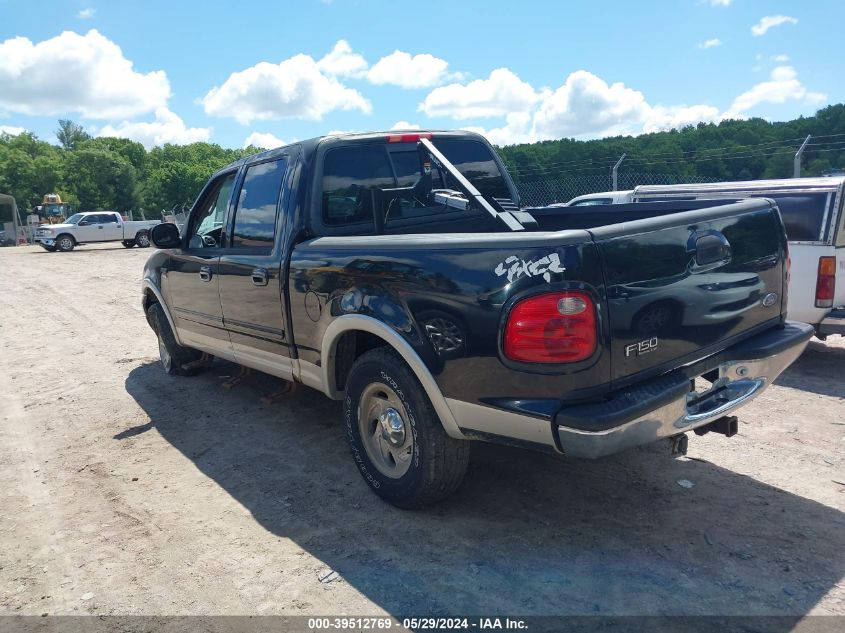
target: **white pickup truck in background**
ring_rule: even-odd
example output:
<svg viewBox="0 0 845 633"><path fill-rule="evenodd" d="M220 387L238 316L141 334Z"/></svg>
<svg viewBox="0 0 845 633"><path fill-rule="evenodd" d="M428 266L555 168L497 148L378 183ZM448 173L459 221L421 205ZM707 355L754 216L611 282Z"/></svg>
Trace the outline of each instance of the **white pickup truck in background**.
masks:
<svg viewBox="0 0 845 633"><path fill-rule="evenodd" d="M125 221L118 212L98 211L74 214L61 224L39 226L35 233L35 239L44 249L52 252L57 250L65 252L73 250L76 246L89 243L120 241L126 249L136 246L143 248L150 246L149 229L162 222L157 220Z"/></svg>
<svg viewBox="0 0 845 633"><path fill-rule="evenodd" d="M629 191L601 192L576 197L562 206L578 206L678 200L737 199L760 197L773 199L778 205L786 228L791 260L791 274L788 292L788 319L813 324L820 339L832 334L845 335L845 212L845 177L823 177L696 184L659 185L643 185Z"/></svg>

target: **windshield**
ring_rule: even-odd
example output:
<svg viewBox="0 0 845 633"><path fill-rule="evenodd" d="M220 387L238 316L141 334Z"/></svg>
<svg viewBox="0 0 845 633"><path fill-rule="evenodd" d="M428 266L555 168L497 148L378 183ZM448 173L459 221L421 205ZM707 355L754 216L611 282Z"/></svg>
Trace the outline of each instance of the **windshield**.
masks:
<svg viewBox="0 0 845 633"><path fill-rule="evenodd" d="M72 224L76 224L84 217L82 213L78 213L69 217L65 222L65 223Z"/></svg>

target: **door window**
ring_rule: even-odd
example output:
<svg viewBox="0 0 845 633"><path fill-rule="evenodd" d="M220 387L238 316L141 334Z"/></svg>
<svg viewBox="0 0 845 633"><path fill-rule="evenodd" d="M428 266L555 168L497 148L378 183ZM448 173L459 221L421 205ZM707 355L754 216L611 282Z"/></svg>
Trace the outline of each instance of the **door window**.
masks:
<svg viewBox="0 0 845 633"><path fill-rule="evenodd" d="M260 163L248 167L238 197L231 242L231 246L236 248L241 247L263 249L269 251L275 241L277 212L283 180L286 168L286 161L282 159Z"/></svg>
<svg viewBox="0 0 845 633"><path fill-rule="evenodd" d="M220 178L198 204L191 223L191 229L189 241L189 248L215 247L220 245L222 230L228 203L234 183L235 172Z"/></svg>

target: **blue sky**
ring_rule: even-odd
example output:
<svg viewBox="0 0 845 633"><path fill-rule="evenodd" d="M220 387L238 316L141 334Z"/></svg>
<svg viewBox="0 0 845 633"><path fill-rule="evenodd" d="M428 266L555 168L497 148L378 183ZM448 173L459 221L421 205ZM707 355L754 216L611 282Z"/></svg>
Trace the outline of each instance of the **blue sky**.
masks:
<svg viewBox="0 0 845 633"><path fill-rule="evenodd" d="M566 137L587 138L647 132L702 120L754 116L782 121L845 100L844 43L837 30L845 19L845 1L792 2L741 0L682 0L642 2L533 2L310 0L241 3L182 0L134 2L0 0L0 128L13 133L25 128L52 142L57 118L74 118L95 134L128 136L147 144L209 140L228 147L242 147L249 137L265 146L340 130L388 129L401 122L425 128L470 128L487 132L495 143L508 143Z"/></svg>

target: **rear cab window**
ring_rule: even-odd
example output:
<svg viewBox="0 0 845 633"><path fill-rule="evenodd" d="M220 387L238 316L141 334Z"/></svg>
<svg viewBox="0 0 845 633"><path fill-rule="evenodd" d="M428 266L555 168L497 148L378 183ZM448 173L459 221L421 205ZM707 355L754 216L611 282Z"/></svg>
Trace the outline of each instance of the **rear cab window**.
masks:
<svg viewBox="0 0 845 633"><path fill-rule="evenodd" d="M361 233L372 233L375 228L374 217L377 208L385 228L417 222L463 217L481 213L476 210L462 211L433 202L429 194L432 189L459 189L449 174L441 173L434 166L422 165L416 142L394 144L383 142L342 145L328 150L324 157L321 196L321 221L328 227L349 226ZM483 142L471 139L435 139L431 141L485 197L510 200L511 193L491 151Z"/></svg>

